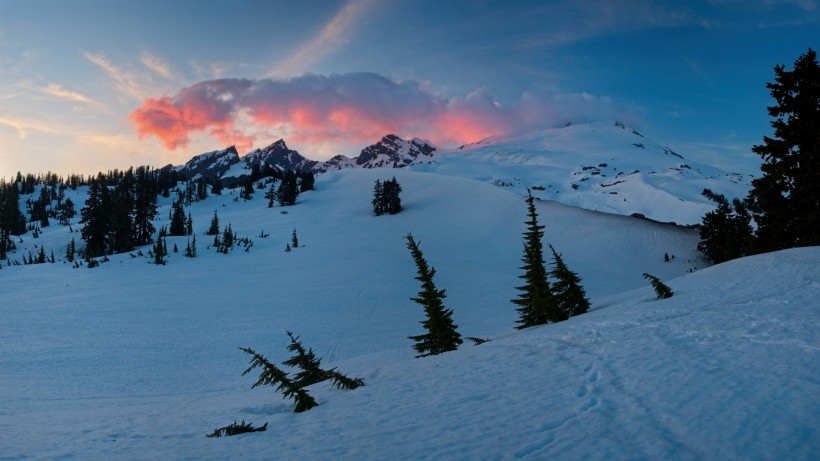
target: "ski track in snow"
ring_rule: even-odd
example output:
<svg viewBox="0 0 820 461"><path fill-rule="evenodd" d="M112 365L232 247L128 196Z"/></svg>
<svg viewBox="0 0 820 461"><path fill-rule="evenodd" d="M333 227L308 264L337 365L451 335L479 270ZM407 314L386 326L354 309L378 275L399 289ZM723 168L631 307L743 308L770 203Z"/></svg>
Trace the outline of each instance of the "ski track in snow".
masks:
<svg viewBox="0 0 820 461"><path fill-rule="evenodd" d="M581 278L593 302L593 311L563 323L516 331L513 299L517 293L525 205L521 196L477 181L402 170L329 173L284 216L260 199L234 203L229 193L192 205L200 257L190 260L172 252L167 266L152 266L145 259L119 255L95 269L71 269L65 263L0 269L0 459L812 459L820 449L819 315L820 248L805 248L739 260L686 275L691 267L706 267L694 251L695 231L629 218L584 211L550 202L537 202L540 220L546 227L545 243L552 243ZM321 405L301 415L272 388L249 389L256 376L240 376L249 359L236 348L248 345L277 363L287 358L285 329L293 330L328 366L365 380L365 387L341 392L322 382L309 389ZM402 238L410 230L419 241L463 336L491 337L491 342L417 360L407 336L421 332L422 308L408 299L420 290ZM215 211L241 235L254 239L252 251L217 256L201 233ZM372 183L389 175L402 183L404 212L378 218L368 215ZM71 235L61 226L50 226L38 240L25 237L22 252L42 243L60 257ZM268 432L213 439L203 437L214 429L243 419L258 425L268 422ZM657 274L675 290L674 298L657 302L641 272ZM287 254L283 251L295 226L304 245ZM167 224L167 199L158 224ZM677 255L671 263L663 263L664 251ZM167 240L184 248L185 237ZM263 229L269 238L254 238Z"/></svg>

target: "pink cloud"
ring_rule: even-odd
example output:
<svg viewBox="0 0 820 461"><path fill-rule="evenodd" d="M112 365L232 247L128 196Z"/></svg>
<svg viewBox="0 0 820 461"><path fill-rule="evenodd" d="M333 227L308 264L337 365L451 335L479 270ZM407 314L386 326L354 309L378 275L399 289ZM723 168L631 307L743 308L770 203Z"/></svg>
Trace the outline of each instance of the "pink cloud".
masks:
<svg viewBox="0 0 820 461"><path fill-rule="evenodd" d="M129 115L140 137L155 136L170 150L187 147L193 133L207 133L221 142L249 149L262 132L288 127L288 139L303 143L328 143L353 144L373 141L388 133L426 138L438 145L460 144L477 141L491 135L551 126L557 123L597 118L613 118L617 112L608 99L585 95L544 96L532 93L524 93L518 102L506 106L498 103L483 88L464 97L448 98L431 93L416 81L395 81L374 73L349 73L326 76L310 74L287 79L224 79L204 81L182 89L173 97L148 98Z"/></svg>

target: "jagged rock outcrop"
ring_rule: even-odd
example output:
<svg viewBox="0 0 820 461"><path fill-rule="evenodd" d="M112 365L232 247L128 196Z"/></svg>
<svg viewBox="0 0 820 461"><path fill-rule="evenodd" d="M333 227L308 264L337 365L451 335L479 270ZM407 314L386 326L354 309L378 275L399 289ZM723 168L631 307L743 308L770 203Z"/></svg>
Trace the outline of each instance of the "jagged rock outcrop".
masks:
<svg viewBox="0 0 820 461"><path fill-rule="evenodd" d="M183 165L176 169L192 180L201 177L209 179L217 177L221 177L230 170L232 166L242 162L234 145L226 149L207 152L194 157Z"/></svg>
<svg viewBox="0 0 820 461"><path fill-rule="evenodd" d="M388 134L382 138L379 142L364 148L356 159L356 165L362 168L391 167L400 167L418 162L418 156L431 157L436 148L426 141L416 138L409 141L403 139L393 134Z"/></svg>
<svg viewBox="0 0 820 461"><path fill-rule="evenodd" d="M249 169L257 165L261 167L267 165L282 170L305 171L311 171L319 162L307 159L297 151L288 148L284 140L280 139L269 146L252 151L242 158L246 165Z"/></svg>

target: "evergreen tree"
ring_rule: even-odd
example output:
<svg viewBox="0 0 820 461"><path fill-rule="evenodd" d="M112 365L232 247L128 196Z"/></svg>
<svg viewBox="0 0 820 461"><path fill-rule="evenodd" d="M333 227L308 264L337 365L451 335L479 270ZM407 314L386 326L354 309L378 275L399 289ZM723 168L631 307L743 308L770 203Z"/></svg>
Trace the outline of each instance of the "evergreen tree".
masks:
<svg viewBox="0 0 820 461"><path fill-rule="evenodd" d="M146 245L152 242L152 236L156 230L152 222L157 216L158 213L157 202L159 175L152 173L149 167L144 166L136 168L133 207L133 224L134 228L133 239L134 244L139 246Z"/></svg>
<svg viewBox="0 0 820 461"><path fill-rule="evenodd" d="M109 204L108 195L108 190L100 178L91 180L85 206L80 212L81 218L80 223L84 225L81 231L81 236L86 243L85 250L86 258L92 258L104 255L107 247L109 222L107 213Z"/></svg>
<svg viewBox="0 0 820 461"><path fill-rule="evenodd" d="M75 239L72 236L72 239L67 246L66 253L66 260L69 262L74 262L76 249Z"/></svg>
<svg viewBox="0 0 820 461"><path fill-rule="evenodd" d="M221 253L227 254L229 250L233 247L234 241L234 235L230 223L225 227L222 233L221 246L217 249L221 248Z"/></svg>
<svg viewBox="0 0 820 461"><path fill-rule="evenodd" d="M69 196L66 200L61 207L58 216L59 223L62 225L69 225L71 220L76 214L75 206L73 202Z"/></svg>
<svg viewBox="0 0 820 461"><path fill-rule="evenodd" d="M820 68L815 50L810 49L797 59L792 70L786 70L784 65L774 67L775 81L766 85L777 104L768 108L769 115L775 119L770 123L774 130L774 138L764 137L764 144L752 147L753 151L763 159L762 176L752 181L752 189L749 195L754 220L757 224L756 241L759 251L769 251L791 247L816 245L820 244L820 152Z"/></svg>
<svg viewBox="0 0 820 461"><path fill-rule="evenodd" d="M564 262L560 254L556 252L553 246L548 245L553 255L553 267L549 274L553 278L552 289L553 294L556 299L559 309L563 312L563 316L567 318L573 316L585 313L590 309L590 303L586 296L585 289L580 285L581 280L579 276L568 268Z"/></svg>
<svg viewBox="0 0 820 461"><path fill-rule="evenodd" d="M305 349L299 340L299 336L294 336L292 332L286 331L291 342L288 347L288 351L297 353L281 364L291 367L297 367L301 370L294 376L293 383L299 387L305 387L322 381L326 379L324 372L321 368L321 359L317 358L312 349Z"/></svg>
<svg viewBox="0 0 820 461"><path fill-rule="evenodd" d="M158 265L165 265L166 262L164 257L168 254L164 244L164 239L159 238L153 246L152 250L154 255L154 263Z"/></svg>
<svg viewBox="0 0 820 461"><path fill-rule="evenodd" d="M193 219L191 214L189 211L185 225L185 229L186 235L193 235Z"/></svg>
<svg viewBox="0 0 820 461"><path fill-rule="evenodd" d="M181 198L172 203L172 213L169 230L169 235L174 236L180 236L187 235L186 216Z"/></svg>
<svg viewBox="0 0 820 461"><path fill-rule="evenodd" d="M135 246L134 233L135 226L134 215L135 204L134 203L134 178L130 169L114 188L109 196L110 200L106 212L108 217L109 223L108 229L109 233L109 244L108 253L120 253L132 250Z"/></svg>
<svg viewBox="0 0 820 461"><path fill-rule="evenodd" d="M266 358L249 348L239 348L244 352L252 357L250 365L241 375L244 376L256 368L261 368L262 370L257 381L251 388L255 388L261 385L266 385L275 386L278 391L282 391L285 398L290 398L294 400L296 405L294 412L299 413L310 409L319 405L303 388L298 386L288 377L287 373L278 368Z"/></svg>
<svg viewBox="0 0 820 461"><path fill-rule="evenodd" d="M220 178L217 177L212 180L211 191L211 193L215 195L221 195L223 187L223 186L222 182Z"/></svg>
<svg viewBox="0 0 820 461"><path fill-rule="evenodd" d="M375 182L374 186L372 204L373 208L372 209L374 215L379 216L382 214L382 210L384 202L383 193L383 186L378 178Z"/></svg>
<svg viewBox="0 0 820 461"><path fill-rule="evenodd" d="M293 249L294 248L298 248L299 244L298 238L297 235L296 230L294 227L292 234L292 240L291 240Z"/></svg>
<svg viewBox="0 0 820 461"><path fill-rule="evenodd" d="M219 221L218 216L216 211L215 211L209 228L206 234L207 235L219 235Z"/></svg>
<svg viewBox="0 0 820 461"><path fill-rule="evenodd" d="M751 224L751 217L745 205L736 198L731 205L722 194L714 194L710 189L705 189L701 194L719 204L716 209L705 214L699 230L700 241L697 247L706 257L716 264L744 256L750 253L752 244L753 236Z"/></svg>
<svg viewBox="0 0 820 461"><path fill-rule="evenodd" d="M265 195L265 197L268 201L268 207L273 209L277 196L275 186L275 178L273 178L270 183L270 186L268 190Z"/></svg>
<svg viewBox="0 0 820 461"><path fill-rule="evenodd" d="M657 299L666 299L672 297L673 295L671 288L666 285L658 278L654 276L647 273L643 273L643 277L649 280L656 293Z"/></svg>
<svg viewBox="0 0 820 461"><path fill-rule="evenodd" d="M373 199L372 200L373 212L377 217L385 213L395 214L401 211L402 207L400 197L401 187L394 176L392 179L381 182L378 179L374 185Z"/></svg>
<svg viewBox="0 0 820 461"><path fill-rule="evenodd" d="M250 177L246 179L240 192L240 198L247 200L251 200L253 197L254 190L253 186L254 180Z"/></svg>
<svg viewBox="0 0 820 461"><path fill-rule="evenodd" d="M406 234L407 246L416 265L418 274L415 278L421 283L421 290L416 297L410 299L424 307L426 319L420 322L428 333L408 337L415 342L413 347L419 353L418 357L438 354L449 351L456 350L463 341L457 330L457 325L452 322L452 310L444 307L443 300L446 296L444 289L440 290L436 288L433 279L436 271L434 267L429 267L411 233Z"/></svg>
<svg viewBox="0 0 820 461"><path fill-rule="evenodd" d="M315 177L314 173L310 171L300 173L299 187L299 191L302 192L314 190L315 184Z"/></svg>
<svg viewBox="0 0 820 461"><path fill-rule="evenodd" d="M542 242L544 226L539 224L533 197L529 191L526 200L528 211L527 231L523 233L524 237L523 265L521 268L524 272L520 277L526 284L515 288L520 291L519 297L512 302L520 307L516 309L519 314L518 329L565 320L565 313L561 310L551 289L543 256L543 247Z"/></svg>
<svg viewBox="0 0 820 461"><path fill-rule="evenodd" d="M301 371L297 373L293 380L293 384L301 388L320 382L331 380L334 387L342 389L354 389L365 384L361 378L351 378L344 375L335 369L325 370L321 368L321 359L316 356L312 349L306 349L299 340L299 336L294 336L292 332L286 331L292 343L288 346L288 350L296 354L282 364L284 365L299 368Z"/></svg>
<svg viewBox="0 0 820 461"><path fill-rule="evenodd" d="M394 176L391 180L386 180L383 184L383 211L392 214L396 214L400 212L402 208L400 196L400 192L403 190Z"/></svg>
<svg viewBox="0 0 820 461"><path fill-rule="evenodd" d="M299 194L299 191L296 174L292 171L287 171L282 177L277 193L277 199L279 202L280 206L290 206L294 205Z"/></svg>
<svg viewBox="0 0 820 461"><path fill-rule="evenodd" d="M8 251L14 249L15 245L11 237L13 235L20 235L25 232L26 224L24 215L20 212L19 205L19 191L17 183L7 183L3 180L0 180L0 259L6 259Z"/></svg>

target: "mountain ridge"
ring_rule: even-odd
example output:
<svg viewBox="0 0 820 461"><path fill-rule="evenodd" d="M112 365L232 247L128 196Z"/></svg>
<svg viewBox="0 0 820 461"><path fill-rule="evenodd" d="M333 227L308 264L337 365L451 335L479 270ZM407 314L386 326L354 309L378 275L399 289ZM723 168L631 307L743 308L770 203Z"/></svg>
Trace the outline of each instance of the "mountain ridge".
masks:
<svg viewBox="0 0 820 461"><path fill-rule="evenodd" d="M625 215L637 215L660 221L688 225L697 225L704 214L716 206L700 194L707 188L727 196L744 196L751 187L751 176L727 171L691 160L622 123L601 121L574 124L517 134L498 135L454 148L439 148L420 138L404 139L394 134L387 134L375 143L365 147L354 157L339 155L325 161L312 160L289 148L283 139L239 157L234 147L195 156L195 169L189 167L193 160L176 169L192 177L220 178L229 185L237 183L251 173L252 168L267 165L278 170L294 170L319 174L350 168L408 168L420 171L473 178L525 194L529 190L537 197L587 209ZM204 164L213 161L213 168ZM213 152L224 152L222 157Z"/></svg>

